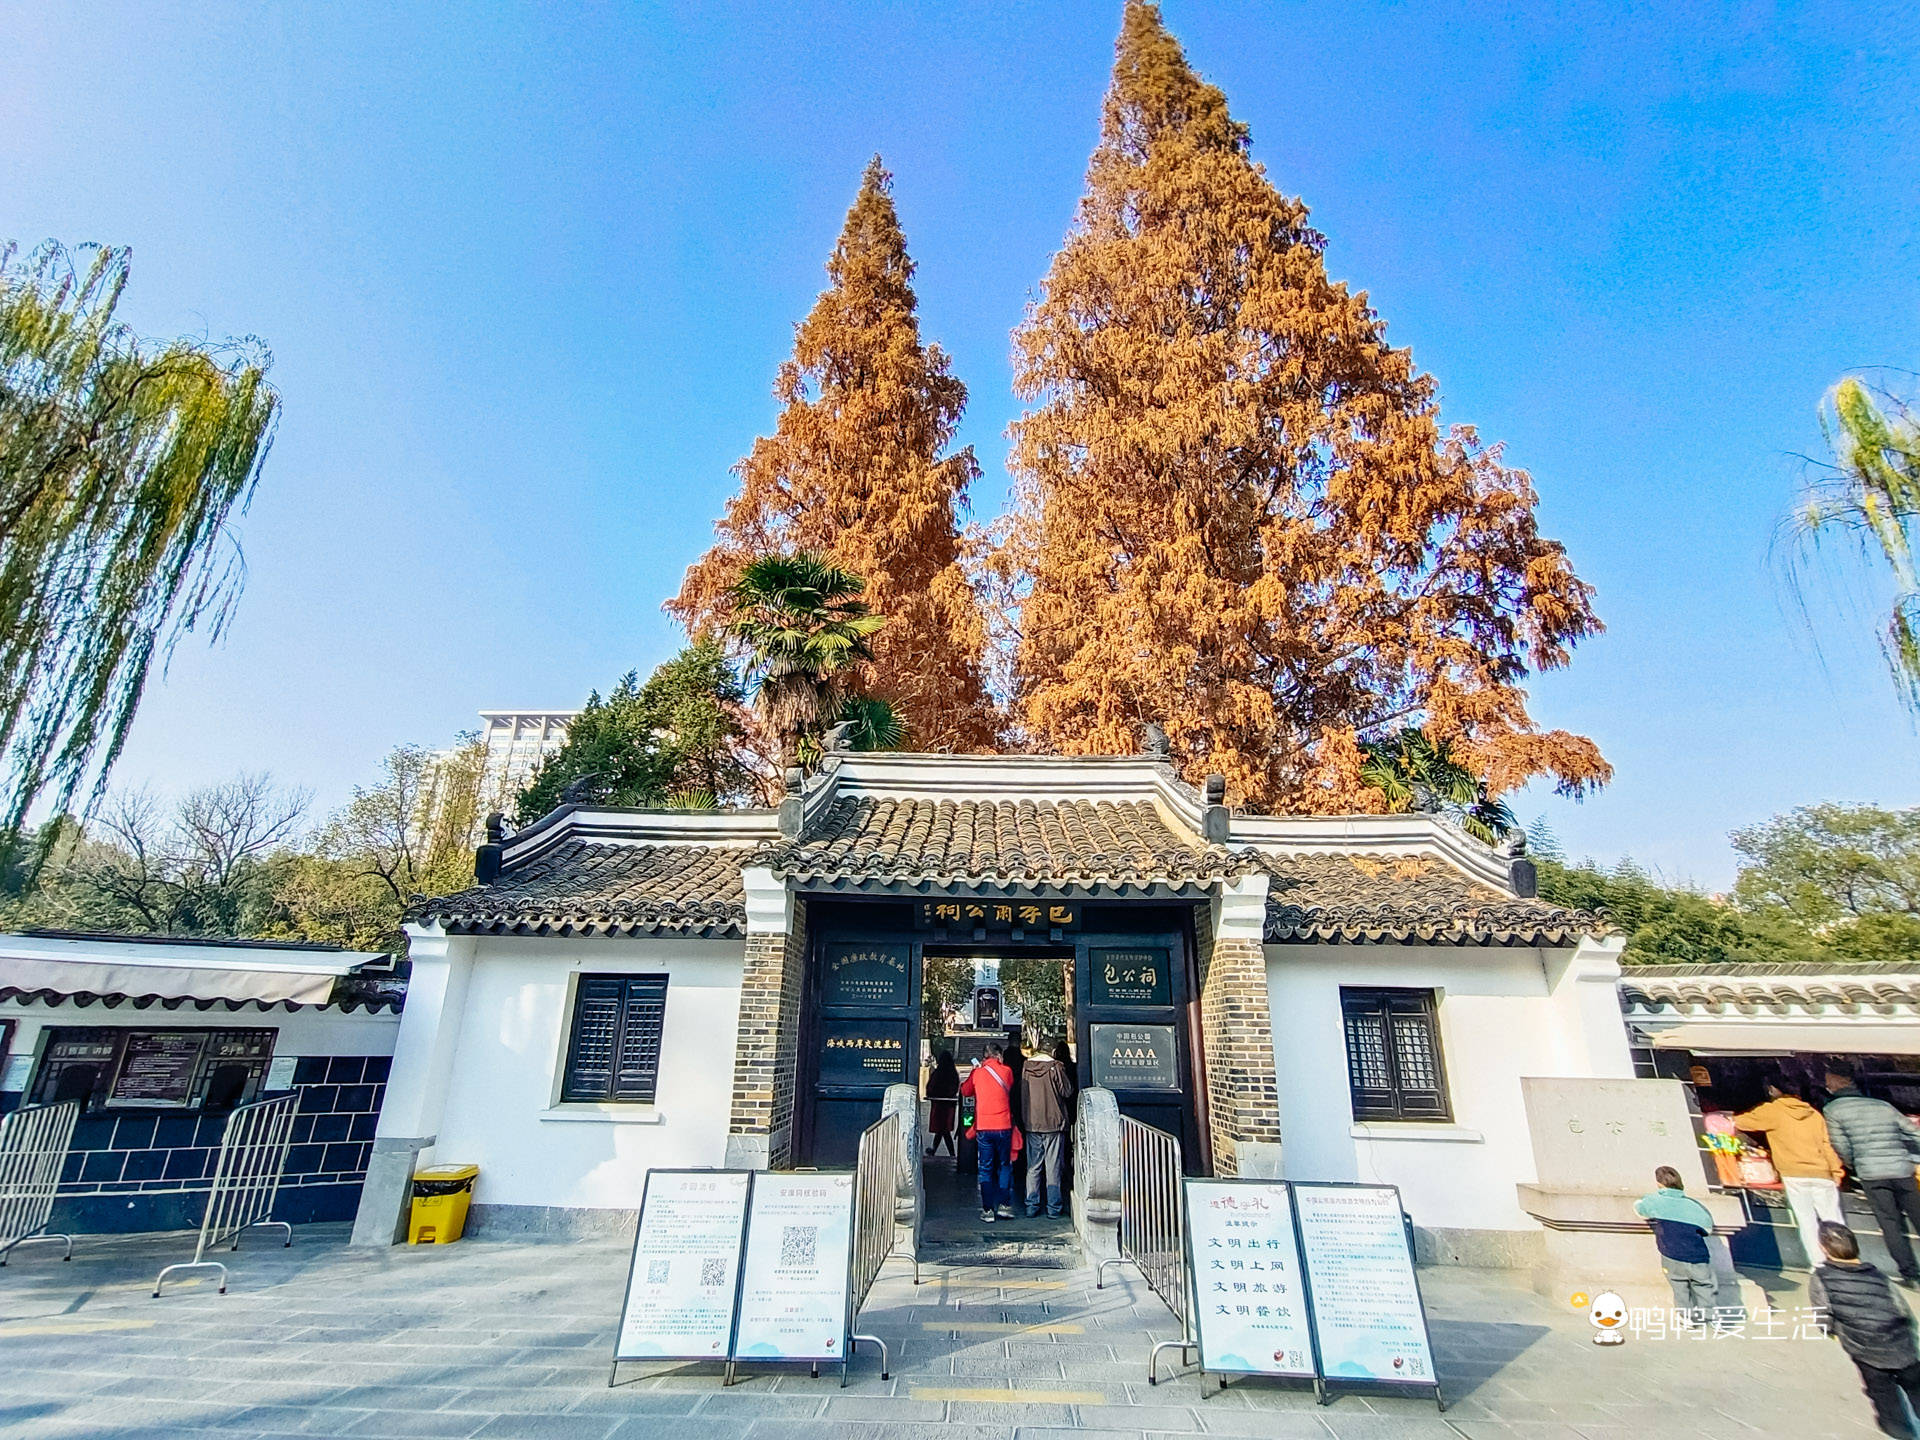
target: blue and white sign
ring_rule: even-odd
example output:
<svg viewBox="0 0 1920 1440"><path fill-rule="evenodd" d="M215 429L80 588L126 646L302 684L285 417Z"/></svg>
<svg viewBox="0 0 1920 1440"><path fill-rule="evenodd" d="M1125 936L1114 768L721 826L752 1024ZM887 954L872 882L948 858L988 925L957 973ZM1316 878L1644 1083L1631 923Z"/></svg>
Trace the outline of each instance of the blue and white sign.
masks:
<svg viewBox="0 0 1920 1440"><path fill-rule="evenodd" d="M1285 1184L1191 1179L1184 1181L1193 1270L1193 1302L1203 1370L1215 1373L1238 1373L1310 1378L1315 1374L1306 1291L1296 1244L1292 1204Z"/></svg>
<svg viewBox="0 0 1920 1440"><path fill-rule="evenodd" d="M1291 1188L1298 1216L1303 1258L1313 1300L1313 1327L1325 1379L1355 1380L1435 1386L1437 1378L1397 1189L1389 1186L1315 1184L1295 1181Z"/></svg>
<svg viewBox="0 0 1920 1440"><path fill-rule="evenodd" d="M854 1176L847 1173L760 1173L754 1177L737 1327L732 1358L739 1361L843 1361L848 1337Z"/></svg>
<svg viewBox="0 0 1920 1440"><path fill-rule="evenodd" d="M647 1174L624 1308L614 1354L615 1361L662 1359L727 1359L734 1314L743 1234L752 1179L750 1171L651 1170Z"/></svg>

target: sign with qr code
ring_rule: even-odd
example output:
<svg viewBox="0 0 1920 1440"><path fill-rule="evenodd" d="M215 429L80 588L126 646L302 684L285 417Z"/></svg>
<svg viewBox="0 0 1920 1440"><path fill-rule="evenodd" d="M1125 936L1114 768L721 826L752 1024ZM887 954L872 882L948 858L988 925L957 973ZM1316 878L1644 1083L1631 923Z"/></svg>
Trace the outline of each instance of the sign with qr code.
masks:
<svg viewBox="0 0 1920 1440"><path fill-rule="evenodd" d="M740 1257L753 1175L743 1171L683 1171L649 1170L636 1232L634 1256L614 1356L615 1360L684 1359L727 1360L733 1325Z"/></svg>
<svg viewBox="0 0 1920 1440"><path fill-rule="evenodd" d="M1193 1307L1204 1371L1309 1378L1315 1374L1306 1291L1296 1243L1291 1200L1285 1184L1188 1179L1184 1182L1193 1270Z"/></svg>
<svg viewBox="0 0 1920 1440"><path fill-rule="evenodd" d="M1398 1191L1390 1186L1295 1182L1291 1187L1299 1225L1302 1255L1313 1304L1313 1325L1325 1379L1434 1386L1436 1379L1426 1321Z"/></svg>
<svg viewBox="0 0 1920 1440"><path fill-rule="evenodd" d="M732 1358L741 1361L843 1361L848 1340L854 1177L845 1173L805 1172L762 1172L754 1177L740 1290L739 1314Z"/></svg>

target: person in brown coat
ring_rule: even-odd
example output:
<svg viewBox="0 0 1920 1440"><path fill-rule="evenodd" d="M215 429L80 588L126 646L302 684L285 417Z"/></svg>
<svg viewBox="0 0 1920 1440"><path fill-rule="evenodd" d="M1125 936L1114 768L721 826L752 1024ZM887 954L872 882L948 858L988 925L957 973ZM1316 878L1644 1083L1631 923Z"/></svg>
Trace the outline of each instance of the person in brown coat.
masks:
<svg viewBox="0 0 1920 1440"><path fill-rule="evenodd" d="M1039 1053L1025 1060L1023 1071L1022 1118L1025 1130L1027 1157L1026 1213L1030 1218L1040 1213L1043 1178L1048 1215L1058 1217L1064 1213L1063 1182L1065 1155L1065 1132L1070 1122L1074 1081L1064 1066L1042 1047Z"/></svg>
<svg viewBox="0 0 1920 1440"><path fill-rule="evenodd" d="M1844 1167L1830 1140L1827 1124L1820 1111L1788 1090L1784 1081L1776 1077L1766 1083L1767 1102L1733 1118L1736 1129L1765 1136L1775 1170L1779 1175L1810 1268L1821 1264L1824 1257L1818 1240L1821 1222L1843 1223L1837 1183L1844 1177Z"/></svg>

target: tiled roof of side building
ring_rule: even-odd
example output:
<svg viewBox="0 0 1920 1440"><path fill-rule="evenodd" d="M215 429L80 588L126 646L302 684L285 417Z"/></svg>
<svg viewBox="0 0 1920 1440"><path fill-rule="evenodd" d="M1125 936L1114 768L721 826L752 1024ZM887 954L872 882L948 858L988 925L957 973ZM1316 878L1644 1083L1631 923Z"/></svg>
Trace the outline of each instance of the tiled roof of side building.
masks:
<svg viewBox="0 0 1920 1440"><path fill-rule="evenodd" d="M500 876L495 882L436 899L416 899L406 917L413 922L440 921L450 933L535 935L661 933L706 936L745 934L745 915L740 850L696 845L610 844L573 839Z"/></svg>
<svg viewBox="0 0 1920 1440"><path fill-rule="evenodd" d="M1539 899L1517 898L1471 879L1445 860L1433 855L1355 854L1266 854L1259 861L1271 876L1264 936L1267 942L1488 944L1569 946L1585 936L1608 934L1612 927L1594 912L1571 910Z"/></svg>
<svg viewBox="0 0 1920 1440"><path fill-rule="evenodd" d="M1153 803L1146 801L1027 801L841 797L799 839L759 847L747 862L796 879L1130 885L1185 884L1245 873L1254 863L1248 854L1206 844L1172 829Z"/></svg>
<svg viewBox="0 0 1920 1440"><path fill-rule="evenodd" d="M1920 965L1891 962L1868 962L1831 966L1811 964L1728 964L1640 965L1627 967L1618 986L1623 1009L1639 1014L1700 1009L1726 1014L1787 1014L1794 1010L1814 1011L1831 1008L1846 1013L1893 1013L1896 1009L1920 1007Z"/></svg>

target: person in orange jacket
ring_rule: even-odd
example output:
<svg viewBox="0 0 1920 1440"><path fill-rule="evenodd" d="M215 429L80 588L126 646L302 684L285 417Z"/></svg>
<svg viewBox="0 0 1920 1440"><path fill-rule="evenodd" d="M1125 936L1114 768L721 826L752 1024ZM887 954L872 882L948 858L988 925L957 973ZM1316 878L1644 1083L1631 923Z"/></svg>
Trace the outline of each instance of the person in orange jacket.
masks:
<svg viewBox="0 0 1920 1440"><path fill-rule="evenodd" d="M1012 1070L1003 1062L1004 1048L996 1044L988 1047L985 1059L971 1070L961 1087L961 1095L975 1099L974 1132L977 1144L978 1170L983 1222L1014 1218L1012 1174Z"/></svg>
<svg viewBox="0 0 1920 1440"><path fill-rule="evenodd" d="M1820 1111L1787 1089L1785 1082L1776 1076L1766 1083L1767 1102L1733 1118L1737 1130L1764 1135L1810 1267L1821 1265L1824 1257L1818 1240L1821 1221L1844 1224L1837 1187L1845 1172Z"/></svg>

